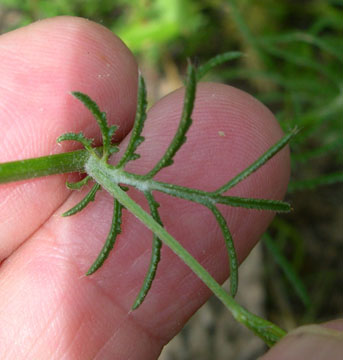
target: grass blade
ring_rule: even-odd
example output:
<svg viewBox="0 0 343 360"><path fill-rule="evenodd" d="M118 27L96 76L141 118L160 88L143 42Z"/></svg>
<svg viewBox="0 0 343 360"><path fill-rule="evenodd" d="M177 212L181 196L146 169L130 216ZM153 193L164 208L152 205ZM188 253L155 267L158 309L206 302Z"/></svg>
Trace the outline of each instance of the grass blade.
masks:
<svg viewBox="0 0 343 360"><path fill-rule="evenodd" d="M305 306L309 307L311 304L310 298L304 284L298 275L293 267L282 253L277 244L272 240L270 236L266 233L263 238L263 241L266 247L271 254L276 263L279 265L288 281L289 281L295 291Z"/></svg>
<svg viewBox="0 0 343 360"><path fill-rule="evenodd" d="M301 180L293 181L289 183L288 190L290 192L294 192L299 190L308 189L313 189L317 187L322 186L329 185L337 183L342 183L343 181L343 173L342 171L338 171L333 173L316 177L316 178Z"/></svg>

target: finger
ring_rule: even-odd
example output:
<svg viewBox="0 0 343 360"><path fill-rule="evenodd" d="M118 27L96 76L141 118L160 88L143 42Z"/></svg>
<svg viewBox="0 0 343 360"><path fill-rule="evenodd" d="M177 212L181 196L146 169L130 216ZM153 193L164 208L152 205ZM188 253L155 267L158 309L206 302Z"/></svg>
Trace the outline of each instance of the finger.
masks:
<svg viewBox="0 0 343 360"><path fill-rule="evenodd" d="M57 359L66 356L77 359L79 348L83 349L83 358L140 359L156 358L162 347L179 331L190 316L206 301L210 293L197 277L165 246L162 251L162 259L152 288L141 307L132 313L130 309L142 283L149 262L152 234L131 215L124 211L122 230L113 252L101 269L91 277L82 277L100 249L108 231L113 201L103 191L84 212L67 219L60 218L60 214L83 194L75 193L63 206L32 238L3 265L2 276L6 283L1 294L1 317L7 324L22 301L13 295L17 288L32 294L25 304L25 314L43 313L39 327L35 327L36 336L40 339L33 349L29 339L21 349L31 349L30 355L39 356L52 342L52 323L61 330ZM164 169L157 179L182 185L214 190L251 163L281 137L281 131L273 116L265 107L248 95L231 87L215 84L202 84L199 89L193 119L187 142L175 158L174 166ZM222 282L228 276L228 260L222 235L218 226L208 210L198 205L156 194L157 201L161 204L160 213L166 229L205 266L218 281ZM182 105L183 90L180 90L166 97L150 110L144 134L146 139L139 149L142 158L132 163L128 169L133 172L142 173L148 171L163 154L176 129ZM289 173L289 153L285 150L230 193L256 197L281 198L286 190ZM228 221L241 260L245 257L265 229L273 215L269 213L220 207ZM24 315L19 319L21 332L27 331L32 318ZM131 196L147 208L139 195L130 191ZM15 285L10 280L14 275L20 280ZM7 340L4 352L10 345L10 339Z"/></svg>
<svg viewBox="0 0 343 360"><path fill-rule="evenodd" d="M269 351L268 353L261 358L261 360L301 360L305 359L320 360L338 360L342 358L343 346L343 320L337 320L337 321L325 324L324 326L312 325L303 326L292 331Z"/></svg>
<svg viewBox="0 0 343 360"><path fill-rule="evenodd" d="M73 142L64 143L60 146L56 144L56 138L65 132L83 132L85 136L93 138L99 143L99 131L89 112L70 95L70 91L82 91L91 96L109 115L109 120L121 126L115 140L120 140L131 128L135 110L137 73L136 63L132 55L122 42L108 30L101 26L81 18L62 17L38 22L0 37L0 75L1 79L0 98L0 125L2 133L0 140L0 162L16 160L63 152L79 146ZM65 187L66 175L57 175L44 178L0 186L0 260L7 256L41 225L66 198L70 193ZM18 222L20 216L20 227Z"/></svg>

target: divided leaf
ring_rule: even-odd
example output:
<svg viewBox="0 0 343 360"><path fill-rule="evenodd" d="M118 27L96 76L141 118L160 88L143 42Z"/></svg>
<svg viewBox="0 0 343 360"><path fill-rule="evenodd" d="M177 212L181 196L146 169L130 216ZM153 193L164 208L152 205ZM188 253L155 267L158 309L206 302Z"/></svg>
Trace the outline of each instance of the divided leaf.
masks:
<svg viewBox="0 0 343 360"><path fill-rule="evenodd" d="M196 70L190 62L188 66L183 108L179 126L170 144L162 157L146 175L138 175L126 172L124 168L127 163L140 157L136 151L138 147L144 140L142 133L146 116L147 101L145 83L143 77L139 74L137 107L135 120L129 143L122 157L116 166L110 166L107 162L109 155L119 150L117 146L111 145L111 138L118 127L114 126L108 127L106 114L100 110L96 103L86 95L79 92L73 92L74 96L80 100L92 113L98 122L103 138L103 157L99 158L91 147L91 141L87 139L81 134L68 133L61 136L57 141L68 140L80 141L91 154L87 163L87 171L97 182L83 200L67 212L63 216L73 215L84 208L95 196L101 185L114 196L114 206L111 227L104 245L97 258L87 272L87 276L92 274L100 268L109 255L114 246L117 236L121 232L122 210L125 207L134 213L153 233L152 251L149 266L141 288L132 307L133 311L141 305L148 293L155 277L160 257L162 243L161 239L169 245L198 275L223 302L230 303L230 309L237 320L243 322L268 343L272 344L285 333L282 330L240 308L239 313L234 313L237 309L233 299L237 292L238 286L238 260L232 236L226 221L216 204L254 209L276 211L290 211L290 205L281 201L228 196L221 195L246 178L262 166L285 146L295 134L295 130L285 136L248 167L216 191L210 192L154 181L153 177L163 168L172 164L175 155L187 139L186 135L192 123L191 117L195 100L197 82L210 70L217 65L241 56L241 52L228 52L215 57ZM180 198L199 203L207 207L213 214L222 232L229 257L230 279L230 288L231 298L226 292L224 296L221 287L213 284L210 275L178 244L164 229L158 210L159 205L151 193L156 190ZM150 216L126 194L126 185L133 186L144 193L149 205ZM79 189L88 182L89 176L74 184L66 183L70 189Z"/></svg>
<svg viewBox="0 0 343 360"><path fill-rule="evenodd" d="M87 276L92 274L101 267L113 248L118 235L121 233L122 211L125 208L132 212L153 234L152 252L148 270L141 288L132 308L136 309L141 305L148 293L155 277L160 258L162 241L174 251L228 308L236 319L258 334L267 344L272 345L286 333L273 324L250 313L234 301L238 286L238 264L236 251L230 230L224 217L217 207L217 204L253 209L276 211L281 212L290 211L290 205L281 201L228 196L223 196L223 193L236 185L257 170L289 143L290 139L297 133L296 129L286 135L253 163L235 177L213 192L204 191L156 181L152 179L161 169L172 164L175 155L187 139L186 135L192 123L192 115L195 98L197 81L215 66L229 60L235 59L241 56L241 52L228 52L215 57L196 70L192 64L188 64L186 86L182 113L178 129L163 156L147 174L139 175L126 172L124 168L128 162L137 159L140 155L135 151L144 140L142 134L147 109L146 89L143 77L139 75L137 110L131 137L126 151L116 166L109 165L108 159L111 154L120 150L110 142L117 128L115 125L108 126L106 115L90 97L80 92L71 93L86 106L94 116L100 128L103 139L103 148L92 148L92 139L88 139L81 133L67 133L60 136L56 142L68 140L80 142L87 151L82 150L87 156L78 156L64 157L75 164L63 168L63 172L83 169L88 175L82 180L74 183L67 183L68 188L74 190L81 189L91 178L96 182L86 196L77 204L62 215L71 216L85 208L95 197L98 190L103 186L114 199L112 221L109 233L104 245L96 259L87 272ZM201 204L211 211L218 223L223 235L228 254L231 280L230 288L231 296L214 280L201 264L164 229L158 210L159 205L152 196L152 191L159 191L169 195ZM283 267L291 282L296 285L300 296L307 304L306 294L288 265L279 255L278 251L271 242L269 247ZM150 207L150 215L127 194L128 186L132 186L144 193ZM313 181L330 182L342 179L342 171ZM60 154L41 158L37 163L48 162L56 165L60 160ZM1 178L12 179L7 170ZM9 163L8 169L13 166ZM45 175L44 171L38 173ZM31 165L33 159L29 159Z"/></svg>

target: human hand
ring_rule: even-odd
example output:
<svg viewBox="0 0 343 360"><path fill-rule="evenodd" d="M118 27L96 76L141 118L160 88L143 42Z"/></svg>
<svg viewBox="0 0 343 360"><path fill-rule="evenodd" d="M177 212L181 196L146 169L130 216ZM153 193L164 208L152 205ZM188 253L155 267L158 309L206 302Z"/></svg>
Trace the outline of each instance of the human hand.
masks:
<svg viewBox="0 0 343 360"><path fill-rule="evenodd" d="M297 328L290 332L273 347L267 354L260 358L260 360L342 360L343 348L343 320L341 319L318 325L308 325Z"/></svg>
<svg viewBox="0 0 343 360"><path fill-rule="evenodd" d="M122 234L118 237L115 249L101 269L90 277L83 276L100 249L108 231L112 208L111 198L103 191L82 213L69 218L61 218L61 214L83 198L84 191L71 193L65 188L65 180L77 175L58 175L0 186L0 260L6 259L0 267L0 359L156 359L163 346L183 327L187 319L209 298L210 292L192 272L165 246L162 251L162 259L152 288L141 307L133 312L129 310L140 288L149 261L152 235L131 214L124 212ZM108 30L91 22L75 18L56 18L39 22L0 37L1 117L0 162L44 155L71 150L75 144L56 145L56 137L67 131L84 132L85 136L101 140L96 125L90 114L68 93L73 90L85 92L107 112L110 122L121 126L115 138L125 146L135 113L137 84L137 68L134 58L124 45ZM175 164L158 175L160 180L207 190L217 188L252 162L280 138L282 133L272 114L255 99L243 92L225 85L205 83L199 85L193 118L194 122L185 145L175 159ZM223 239L215 221L206 209L180 200L156 195L161 205L160 213L166 227L211 273L220 283L228 276L227 258ZM182 106L182 90L178 90L158 102L149 112L144 131L145 141L140 147L141 159L130 163L129 170L140 173L150 168L160 158L176 129ZM285 149L261 169L232 190L229 194L278 199L284 197L289 175L289 155ZM225 214L233 234L239 259L243 260L269 224L273 213L227 208ZM133 197L141 203L140 194L133 193Z"/></svg>

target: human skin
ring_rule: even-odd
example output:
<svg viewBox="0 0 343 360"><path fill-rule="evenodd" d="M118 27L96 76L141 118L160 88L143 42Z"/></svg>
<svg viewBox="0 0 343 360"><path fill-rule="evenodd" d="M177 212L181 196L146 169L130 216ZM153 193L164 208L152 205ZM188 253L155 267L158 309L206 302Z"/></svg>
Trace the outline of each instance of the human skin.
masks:
<svg viewBox="0 0 343 360"><path fill-rule="evenodd" d="M66 189L65 180L77 180L78 175L62 174L0 186L0 324L0 359L144 359L156 359L164 345L178 333L189 318L210 296L210 291L166 246L162 250L162 257L153 286L141 307L134 311L130 310L142 283L150 258L152 234L128 212L124 211L122 229L114 250L101 269L90 277L83 276L98 253L107 235L112 213L112 198L102 190L83 212L69 218L62 218L61 214L79 201L86 191L72 192ZM134 57L120 40L104 27L83 19L67 17L61 17L38 22L0 37L0 126L2 134L0 141L0 162L8 161L68 151L77 147L72 141L56 145L56 138L64 132L80 132L100 143L100 133L90 113L69 92L80 91L92 97L107 114L110 122L120 126L114 140L121 142L121 151L125 149L135 113L138 69ZM199 85L193 119L187 142L176 156L174 165L163 170L158 176L159 180L207 190L216 189L255 160L282 136L282 131L270 111L248 94L223 84L205 83ZM155 194L161 205L160 214L167 230L201 262L220 283L228 277L228 262L223 239L215 221L209 212L197 205ZM176 129L181 111L183 90L179 89L161 100L149 110L144 133L146 141L138 148L142 158L129 164L127 170L139 173L147 172L162 155ZM289 152L285 148L262 168L231 191L232 195L282 199L289 179ZM229 208L222 210L233 234L240 262L246 257L273 217L273 213ZM130 195L147 209L141 195L130 191Z"/></svg>
<svg viewBox="0 0 343 360"><path fill-rule="evenodd" d="M319 325L308 325L297 328L293 330L284 338L272 348L269 352L258 360L303 360L307 359L316 360L338 360L342 359L343 349L343 322L342 318Z"/></svg>

